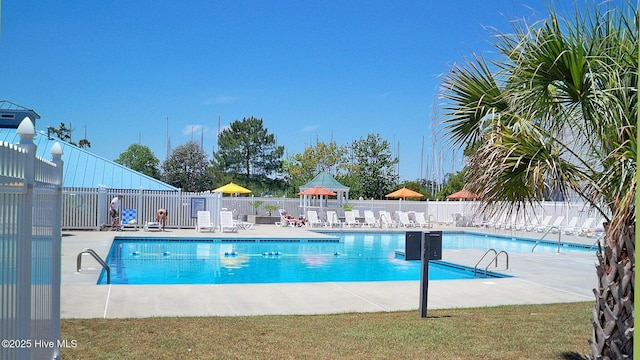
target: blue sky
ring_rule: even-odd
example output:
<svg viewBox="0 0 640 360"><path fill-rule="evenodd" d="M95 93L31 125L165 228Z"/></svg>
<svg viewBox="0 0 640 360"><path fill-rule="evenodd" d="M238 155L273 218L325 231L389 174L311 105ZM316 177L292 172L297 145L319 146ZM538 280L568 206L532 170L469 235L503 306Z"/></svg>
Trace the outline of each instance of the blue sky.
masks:
<svg viewBox="0 0 640 360"><path fill-rule="evenodd" d="M0 97L37 111L41 116L36 130L65 123L74 129L73 139L89 138L92 152L112 161L133 142L148 146L162 162L167 156L167 136L173 148L190 140L201 141L209 157L215 149L219 118L222 128L237 119L253 116L263 119L265 126L290 156L319 141L348 144L372 132L391 142L394 153L400 156L400 178L412 180L423 174L430 178L462 168L461 150L453 150L434 128L439 120L434 109L441 79L453 63L478 52L489 52L490 26L509 32L509 19L525 18L529 23L547 16L545 2L533 0L377 1L176 1L98 1L6 0L2 2L2 25L0 37ZM573 1L556 1L556 8L570 10ZM425 152L421 157L423 137Z"/></svg>

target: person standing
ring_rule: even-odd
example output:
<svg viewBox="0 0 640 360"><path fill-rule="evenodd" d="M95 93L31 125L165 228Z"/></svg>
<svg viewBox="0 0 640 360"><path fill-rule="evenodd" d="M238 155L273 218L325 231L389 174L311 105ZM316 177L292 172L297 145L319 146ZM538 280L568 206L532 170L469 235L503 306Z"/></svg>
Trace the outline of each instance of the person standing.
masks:
<svg viewBox="0 0 640 360"><path fill-rule="evenodd" d="M111 200L110 207L110 215L112 219L111 230L115 232L118 228L118 224L120 216L119 209L120 211L121 201L123 197L122 194L119 194Z"/></svg>

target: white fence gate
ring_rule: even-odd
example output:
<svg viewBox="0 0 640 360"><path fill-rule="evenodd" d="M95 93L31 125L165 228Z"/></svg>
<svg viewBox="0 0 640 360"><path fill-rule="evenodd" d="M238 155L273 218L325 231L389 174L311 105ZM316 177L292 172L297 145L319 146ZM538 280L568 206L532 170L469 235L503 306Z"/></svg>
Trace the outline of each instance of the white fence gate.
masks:
<svg viewBox="0 0 640 360"><path fill-rule="evenodd" d="M1 237L0 252L0 336L3 342L0 348L0 359L59 359L60 331L60 283L62 174L63 168L61 147L57 144L52 149L52 162L37 157L33 141L34 133L33 123L26 117L19 126L20 144L16 146L5 143L0 144L0 231Z"/></svg>

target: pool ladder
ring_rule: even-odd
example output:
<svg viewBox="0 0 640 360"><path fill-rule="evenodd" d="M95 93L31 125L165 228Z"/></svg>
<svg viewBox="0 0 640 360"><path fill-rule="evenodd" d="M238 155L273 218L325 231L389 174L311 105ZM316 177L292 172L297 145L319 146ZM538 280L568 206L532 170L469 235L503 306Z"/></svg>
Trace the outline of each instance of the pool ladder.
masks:
<svg viewBox="0 0 640 360"><path fill-rule="evenodd" d="M485 252L485 253L476 264L474 267L474 276L476 276L477 270L479 265L482 261L489 253L493 253L495 255L491 259L488 264L484 269L484 273L485 277L487 276L489 265L490 267L491 263L495 263L494 267L498 267L498 261L499 255L504 254L506 259L506 266L505 270L508 270L509 266L509 256L507 252L503 250L497 252L495 249L491 248L490 249Z"/></svg>
<svg viewBox="0 0 640 360"><path fill-rule="evenodd" d="M78 254L77 259L77 272L81 272L81 267L82 255L86 253L91 255L106 271L107 277L107 284L110 284L110 268L106 263L94 250L87 248Z"/></svg>

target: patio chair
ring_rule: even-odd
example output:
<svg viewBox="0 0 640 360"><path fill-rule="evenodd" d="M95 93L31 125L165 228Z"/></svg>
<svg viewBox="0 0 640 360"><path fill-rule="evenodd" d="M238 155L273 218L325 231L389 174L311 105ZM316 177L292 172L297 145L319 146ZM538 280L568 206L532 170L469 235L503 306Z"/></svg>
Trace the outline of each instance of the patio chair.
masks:
<svg viewBox="0 0 640 360"><path fill-rule="evenodd" d="M223 232L226 230L228 230L232 232L238 232L238 227L233 218L233 215L231 211L221 211L219 212L220 224L220 231Z"/></svg>
<svg viewBox="0 0 640 360"><path fill-rule="evenodd" d="M354 212L352 211L345 211L345 222L344 224L350 227L359 227L360 225L359 221L357 220Z"/></svg>
<svg viewBox="0 0 640 360"><path fill-rule="evenodd" d="M415 225L410 220L407 212L401 211L397 211L396 213L398 217L399 224L404 227L412 227Z"/></svg>
<svg viewBox="0 0 640 360"><path fill-rule="evenodd" d="M316 210L308 210L307 213L307 226L316 227L314 226L321 227L325 225L321 220L320 221Z"/></svg>
<svg viewBox="0 0 640 360"><path fill-rule="evenodd" d="M137 209L123 209L122 211L121 218L121 222L119 226L119 230L124 230L126 228L134 228L134 230L137 230L138 226L137 219Z"/></svg>
<svg viewBox="0 0 640 360"><path fill-rule="evenodd" d="M414 215L414 221L415 225L420 227L423 228L430 228L432 227L430 223L426 220L424 212L415 212Z"/></svg>
<svg viewBox="0 0 640 360"><path fill-rule="evenodd" d="M547 231L551 231L553 233L557 233L561 231L561 225L564 220L564 216L558 216L553 223L547 229Z"/></svg>
<svg viewBox="0 0 640 360"><path fill-rule="evenodd" d="M342 221L339 220L336 212L334 211L326 211L327 221L328 226L331 227L342 227L343 225Z"/></svg>
<svg viewBox="0 0 640 360"><path fill-rule="evenodd" d="M536 231L538 232L542 232L546 231L552 218L552 216L548 215L543 218L543 219L535 228Z"/></svg>
<svg viewBox="0 0 640 360"><path fill-rule="evenodd" d="M211 232L215 232L215 227L211 220L211 216L209 211L198 211L197 214L197 218L196 231L200 232L203 229L207 229Z"/></svg>
<svg viewBox="0 0 640 360"><path fill-rule="evenodd" d="M575 232L577 228L578 221L581 219L577 216L573 216L570 220L566 226L561 226L560 231L566 234L571 234Z"/></svg>
<svg viewBox="0 0 640 360"><path fill-rule="evenodd" d="M369 227L376 227L378 222L376 219L374 214L373 211L369 210L364 210L364 225L368 226Z"/></svg>
<svg viewBox="0 0 640 360"><path fill-rule="evenodd" d="M396 224L392 219L390 213L387 211L379 211L380 220L381 224L381 227L391 228L396 226Z"/></svg>

